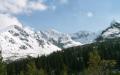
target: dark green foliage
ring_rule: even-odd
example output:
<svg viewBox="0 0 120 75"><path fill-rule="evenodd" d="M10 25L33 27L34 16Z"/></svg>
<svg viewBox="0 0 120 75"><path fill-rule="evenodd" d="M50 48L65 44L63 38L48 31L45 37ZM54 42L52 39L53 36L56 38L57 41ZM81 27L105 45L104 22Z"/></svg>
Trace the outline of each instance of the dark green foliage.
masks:
<svg viewBox="0 0 120 75"><path fill-rule="evenodd" d="M70 48L55 52L47 56L43 55L43 56L37 58L33 58L29 57L26 59L22 59L18 61L10 62L12 63L7 64L7 75L86 75L86 71L88 73L87 75L95 74L102 75L119 75L118 71L120 68L120 39L118 38L110 40L108 39L103 41L105 42L98 42L91 44L75 47ZM98 73L99 71L100 73L100 74ZM89 73L90 72L92 73Z"/></svg>
<svg viewBox="0 0 120 75"><path fill-rule="evenodd" d="M112 71L112 69L116 63L114 60L107 60L101 59L101 58L96 50L92 52L91 51L89 58L89 62L88 63L89 65L87 69L86 68L84 72L83 70L84 74L85 75L111 75Z"/></svg>
<svg viewBox="0 0 120 75"><path fill-rule="evenodd" d="M6 65L2 60L1 51L0 53L0 75L6 75L7 74L6 69Z"/></svg>

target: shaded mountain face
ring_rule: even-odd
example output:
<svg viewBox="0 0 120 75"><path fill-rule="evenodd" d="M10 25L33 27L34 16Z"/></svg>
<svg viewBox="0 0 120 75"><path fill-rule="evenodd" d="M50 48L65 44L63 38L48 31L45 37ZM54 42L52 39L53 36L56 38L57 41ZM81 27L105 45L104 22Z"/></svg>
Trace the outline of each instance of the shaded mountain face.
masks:
<svg viewBox="0 0 120 75"><path fill-rule="evenodd" d="M43 38L36 32L35 32L28 28L22 27L16 26L18 25L14 25L12 26L7 27L4 29L0 30L0 47L2 54L4 60L14 60L22 58L27 58L25 57L30 56L35 57L40 56L44 54L46 55L58 50L62 50L60 48L54 45L48 41L47 41Z"/></svg>
<svg viewBox="0 0 120 75"><path fill-rule="evenodd" d="M110 26L110 27L107 28L101 32L101 33L96 40L99 41L101 41L107 39L119 38L120 36L120 23L113 21Z"/></svg>
<svg viewBox="0 0 120 75"><path fill-rule="evenodd" d="M57 46L61 48L69 48L70 47L82 45L81 43L76 41L72 40L71 36L68 34L62 33L57 31L53 29L46 31L40 31L39 34L48 41Z"/></svg>
<svg viewBox="0 0 120 75"><path fill-rule="evenodd" d="M79 42L81 42L83 44L88 44L93 43L98 35L98 33L86 31L79 31L79 32L71 34L71 38L76 41Z"/></svg>

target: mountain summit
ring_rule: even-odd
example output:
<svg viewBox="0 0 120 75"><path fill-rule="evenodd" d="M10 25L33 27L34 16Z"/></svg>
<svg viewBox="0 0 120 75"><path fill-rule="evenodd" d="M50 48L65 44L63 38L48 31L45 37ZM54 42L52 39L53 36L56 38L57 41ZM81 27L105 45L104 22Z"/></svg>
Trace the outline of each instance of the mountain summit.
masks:
<svg viewBox="0 0 120 75"><path fill-rule="evenodd" d="M22 58L26 58L28 56L36 57L45 54L45 55L48 54L52 53L54 51L61 50L60 48L47 41L38 34L32 30L28 28L24 27L22 27L15 25L11 25L13 26L6 27L6 28L1 30L0 35L0 45L2 53L3 59L6 60L14 60Z"/></svg>
<svg viewBox="0 0 120 75"><path fill-rule="evenodd" d="M94 42L94 41L98 35L98 34L94 32L84 31L81 31L71 34L71 38L76 41L79 42L81 42L83 44L89 44L93 42Z"/></svg>
<svg viewBox="0 0 120 75"><path fill-rule="evenodd" d="M59 31L52 29L45 31L40 31L41 36L47 40L48 41L57 46L61 48L69 48L70 47L82 45L80 42L77 42L73 40L69 34L59 32Z"/></svg>
<svg viewBox="0 0 120 75"><path fill-rule="evenodd" d="M1 29L0 30L0 47L2 54L3 59L6 60L14 60L22 58L25 58L29 56L35 57L43 55L47 55L55 51L56 51L60 50L64 48L68 48L70 47L82 45L80 42L77 42L73 40L69 34L62 33L57 31L53 29L46 31L42 31L36 32L33 30L27 27L16 25L11 25L5 28Z"/></svg>
<svg viewBox="0 0 120 75"><path fill-rule="evenodd" d="M98 34L93 32L84 31L80 31L76 33L70 34L63 33L56 30L52 29L45 31L35 31L30 28L22 26L16 25L11 25L5 28L1 29L0 30L0 47L2 54L4 60L14 60L22 58L25 58L29 56L35 57L43 55L47 55L55 51L57 51L66 48L88 44L95 42L96 37L97 39L97 41L102 41L100 40L115 38L120 37L120 23L119 23L115 21L111 23L110 27L109 27L102 31L100 35L98 37Z"/></svg>
<svg viewBox="0 0 120 75"><path fill-rule="evenodd" d="M115 21L112 21L109 27L102 31L102 32L97 39L98 41L102 40L107 39L117 38L120 37L120 23Z"/></svg>

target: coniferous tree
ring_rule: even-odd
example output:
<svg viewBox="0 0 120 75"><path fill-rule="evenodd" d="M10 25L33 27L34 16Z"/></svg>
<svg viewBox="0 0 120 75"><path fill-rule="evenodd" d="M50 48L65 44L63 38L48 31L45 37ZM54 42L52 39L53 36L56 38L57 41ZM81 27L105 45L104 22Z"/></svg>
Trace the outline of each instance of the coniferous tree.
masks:
<svg viewBox="0 0 120 75"><path fill-rule="evenodd" d="M22 72L21 70L20 75L25 75L23 71Z"/></svg>
<svg viewBox="0 0 120 75"><path fill-rule="evenodd" d="M97 51L96 50L92 52L91 51L89 58L89 63L87 64L89 64L88 68L85 72L85 75L112 75L112 70L111 70L114 66L116 63L114 60L102 60Z"/></svg>
<svg viewBox="0 0 120 75"><path fill-rule="evenodd" d="M41 68L39 71L38 75L47 75L44 69Z"/></svg>
<svg viewBox="0 0 120 75"><path fill-rule="evenodd" d="M0 51L0 75L6 75L6 68L5 64L2 59L3 59Z"/></svg>
<svg viewBox="0 0 120 75"><path fill-rule="evenodd" d="M27 64L27 74L25 75L38 75L38 68L37 70L36 66L34 62L29 62L31 63Z"/></svg>
<svg viewBox="0 0 120 75"><path fill-rule="evenodd" d="M66 65L63 65L63 70L61 71L61 75L68 75L68 69Z"/></svg>

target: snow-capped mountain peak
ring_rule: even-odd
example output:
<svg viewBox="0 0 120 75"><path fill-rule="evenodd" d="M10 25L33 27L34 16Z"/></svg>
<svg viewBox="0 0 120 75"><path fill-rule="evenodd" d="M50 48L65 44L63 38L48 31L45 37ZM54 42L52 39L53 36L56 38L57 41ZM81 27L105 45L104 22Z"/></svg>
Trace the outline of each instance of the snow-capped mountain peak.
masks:
<svg viewBox="0 0 120 75"><path fill-rule="evenodd" d="M5 28L1 30L0 31L1 31L0 34L0 45L2 53L2 55L5 61L6 60L13 60L21 58L24 58L28 56L32 56L35 57L40 56L44 54L49 54L53 52L54 51L61 50L60 48L54 45L43 38L36 32L33 31L28 28L22 27L16 25L12 25L10 26Z"/></svg>
<svg viewBox="0 0 120 75"><path fill-rule="evenodd" d="M112 21L109 27L102 31L101 34L97 37L96 41L104 41L106 39L119 38L120 36L120 23L116 21Z"/></svg>
<svg viewBox="0 0 120 75"><path fill-rule="evenodd" d="M115 21L111 23L110 27L109 27L102 32L101 35L103 38L111 38L120 37L120 23L119 23Z"/></svg>
<svg viewBox="0 0 120 75"><path fill-rule="evenodd" d="M55 34L57 35L62 33L54 29L48 29L46 32L52 35L56 35Z"/></svg>
<svg viewBox="0 0 120 75"><path fill-rule="evenodd" d="M76 42L73 40L72 40L70 35L65 33L58 32L57 30L53 29L46 31L40 31L41 36L46 39L53 44L61 48L66 48L75 46L82 45L80 42Z"/></svg>
<svg viewBox="0 0 120 75"><path fill-rule="evenodd" d="M81 31L71 34L71 36L73 40L81 42L83 44L88 44L94 42L94 40L98 35L98 33L91 32L87 31Z"/></svg>
<svg viewBox="0 0 120 75"><path fill-rule="evenodd" d="M5 28L1 29L0 30L0 48L2 52L2 57L3 55L4 60L14 60L22 58L27 58L25 57L30 56L35 57L40 56L45 54L46 55L58 50L60 50L64 48L74 47L75 46L79 46L84 44L91 43L91 39L93 42L93 38L94 39L96 34L94 33L87 32L83 31L76 33L72 35L60 32L54 29L51 29L46 31L42 31L36 32L33 30L31 28L22 26L23 27L16 25L11 25ZM74 38L78 38L78 40L76 39ZM90 41L88 42L85 41Z"/></svg>

